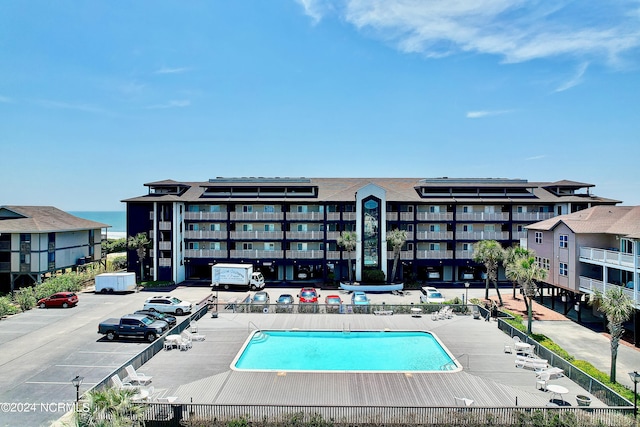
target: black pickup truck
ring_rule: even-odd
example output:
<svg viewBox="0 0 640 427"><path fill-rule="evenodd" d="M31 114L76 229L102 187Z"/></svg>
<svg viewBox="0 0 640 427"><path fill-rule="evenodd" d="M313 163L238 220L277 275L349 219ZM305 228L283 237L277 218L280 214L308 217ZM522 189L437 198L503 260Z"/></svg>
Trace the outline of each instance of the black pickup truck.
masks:
<svg viewBox="0 0 640 427"><path fill-rule="evenodd" d="M128 314L119 319L111 318L100 323L98 327L98 333L106 336L108 340L112 340L116 339L120 336L125 337L138 337L143 338L149 342L153 342L159 336L166 332L169 326L167 322L154 319L145 315L139 314Z"/></svg>

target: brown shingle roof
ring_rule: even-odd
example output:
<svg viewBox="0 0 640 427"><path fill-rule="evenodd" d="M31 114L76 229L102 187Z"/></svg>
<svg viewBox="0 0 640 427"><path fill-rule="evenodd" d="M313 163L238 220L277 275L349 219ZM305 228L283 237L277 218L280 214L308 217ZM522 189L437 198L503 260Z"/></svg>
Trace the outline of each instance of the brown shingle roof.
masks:
<svg viewBox="0 0 640 427"><path fill-rule="evenodd" d="M640 206L597 206L591 208L568 214L555 217L529 225L527 228L533 230L540 230L547 231L552 229L562 222L576 234L597 234L602 233L619 235L632 238L640 238Z"/></svg>
<svg viewBox="0 0 640 427"><path fill-rule="evenodd" d="M92 229L109 228L111 225L101 223L76 217L52 206L0 206L0 233L41 233L88 230Z"/></svg>

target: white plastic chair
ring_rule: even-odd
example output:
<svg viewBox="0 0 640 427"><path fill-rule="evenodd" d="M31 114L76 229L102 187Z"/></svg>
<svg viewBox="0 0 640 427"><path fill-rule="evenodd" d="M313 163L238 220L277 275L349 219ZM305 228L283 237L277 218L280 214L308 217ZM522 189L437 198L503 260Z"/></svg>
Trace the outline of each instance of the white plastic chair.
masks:
<svg viewBox="0 0 640 427"><path fill-rule="evenodd" d="M126 365L125 369L128 375L128 378L131 383L135 383L145 385L152 381L152 377L145 374L136 372L135 368L131 365Z"/></svg>

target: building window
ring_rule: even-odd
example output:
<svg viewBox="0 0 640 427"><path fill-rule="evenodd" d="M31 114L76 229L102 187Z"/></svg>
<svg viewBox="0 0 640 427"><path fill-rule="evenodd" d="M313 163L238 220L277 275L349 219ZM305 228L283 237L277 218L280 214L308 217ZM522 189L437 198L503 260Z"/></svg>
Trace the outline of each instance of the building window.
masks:
<svg viewBox="0 0 640 427"><path fill-rule="evenodd" d="M463 231L466 232L472 232L473 230L473 225L469 224L465 224L467 225L463 225Z"/></svg>
<svg viewBox="0 0 640 427"><path fill-rule="evenodd" d="M542 244L543 240L543 233L541 232L535 232L535 243L538 244Z"/></svg>
<svg viewBox="0 0 640 427"><path fill-rule="evenodd" d="M244 213L252 213L253 211L253 206L251 205L243 205L242 208Z"/></svg>
<svg viewBox="0 0 640 427"><path fill-rule="evenodd" d="M439 213L440 211L440 206L429 206L429 212L432 213Z"/></svg>
<svg viewBox="0 0 640 427"><path fill-rule="evenodd" d="M524 230L524 226L522 225L517 225L516 231L519 232L523 232Z"/></svg>
<svg viewBox="0 0 640 427"><path fill-rule="evenodd" d="M439 232L440 230L440 225L438 224L431 224L429 227L429 231L432 232Z"/></svg>
<svg viewBox="0 0 640 427"><path fill-rule="evenodd" d="M264 212L267 213L274 213L275 211L275 207L272 205L265 205L263 209Z"/></svg>
<svg viewBox="0 0 640 427"><path fill-rule="evenodd" d="M560 234L562 235L559 235L559 247L562 248L567 248L568 246L568 235L564 234Z"/></svg>
<svg viewBox="0 0 640 427"><path fill-rule="evenodd" d="M495 224L485 224L484 227L484 231L487 232L495 232Z"/></svg>
<svg viewBox="0 0 640 427"><path fill-rule="evenodd" d="M463 243L462 246L462 250L465 251L472 251L473 249L473 247L471 243Z"/></svg>
<svg viewBox="0 0 640 427"><path fill-rule="evenodd" d="M563 262L559 263L559 274L562 276L567 276L568 274L568 264L566 263L561 263Z"/></svg>
<svg viewBox="0 0 640 427"><path fill-rule="evenodd" d="M242 227L243 231L253 231L253 224L243 224Z"/></svg>
<svg viewBox="0 0 640 427"><path fill-rule="evenodd" d="M440 244L438 243L430 243L429 246L429 250L434 251L440 251Z"/></svg>
<svg viewBox="0 0 640 427"><path fill-rule="evenodd" d="M243 250L252 250L253 248L253 244L251 243L243 243L242 246Z"/></svg>
<svg viewBox="0 0 640 427"><path fill-rule="evenodd" d="M274 251L275 249L275 243L269 242L265 242L264 245L264 250L267 251Z"/></svg>
<svg viewBox="0 0 640 427"><path fill-rule="evenodd" d="M220 231L220 224L218 223L214 223L210 224L210 231Z"/></svg>
<svg viewBox="0 0 640 427"><path fill-rule="evenodd" d="M275 231L275 225L273 224L264 224L264 231L267 232L271 232Z"/></svg>

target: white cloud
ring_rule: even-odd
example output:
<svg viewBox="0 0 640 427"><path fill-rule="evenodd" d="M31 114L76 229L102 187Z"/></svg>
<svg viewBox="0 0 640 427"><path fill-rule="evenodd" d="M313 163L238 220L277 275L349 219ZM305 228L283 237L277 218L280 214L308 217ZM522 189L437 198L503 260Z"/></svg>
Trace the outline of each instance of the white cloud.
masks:
<svg viewBox="0 0 640 427"><path fill-rule="evenodd" d="M171 68L163 67L153 72L156 74L177 74L186 72L190 70L190 68L183 67L175 68Z"/></svg>
<svg viewBox="0 0 640 427"><path fill-rule="evenodd" d="M513 63L558 56L568 56L617 64L623 54L638 50L640 46L640 2L598 2L559 0L552 2L537 0L447 0L342 0L338 9L335 0L295 0L305 8L305 13L318 22L326 13L333 12L358 28L397 46L401 51L420 53L429 57L439 57L466 52L496 55L502 57L504 62Z"/></svg>
<svg viewBox="0 0 640 427"><path fill-rule="evenodd" d="M585 73L587 69L589 64L585 62L580 65L573 76L567 81L563 83L557 88L556 88L555 92L561 92L569 89L582 83L582 78Z"/></svg>
<svg viewBox="0 0 640 427"><path fill-rule="evenodd" d="M513 110L496 110L492 111L484 110L480 110L478 111L471 111L466 113L466 118L474 119L486 117L491 116L501 115L510 113Z"/></svg>
<svg viewBox="0 0 640 427"><path fill-rule="evenodd" d="M547 157L546 155L536 155L538 156L534 156L526 158L525 160L529 161L530 160L538 160L543 159Z"/></svg>
<svg viewBox="0 0 640 427"><path fill-rule="evenodd" d="M155 104L157 105L148 106L147 109L159 109L178 108L182 108L187 107L191 105L191 102L188 100L172 100L164 104Z"/></svg>

